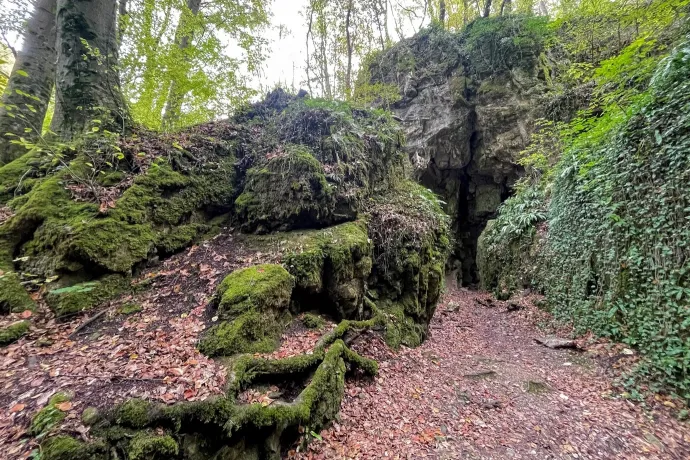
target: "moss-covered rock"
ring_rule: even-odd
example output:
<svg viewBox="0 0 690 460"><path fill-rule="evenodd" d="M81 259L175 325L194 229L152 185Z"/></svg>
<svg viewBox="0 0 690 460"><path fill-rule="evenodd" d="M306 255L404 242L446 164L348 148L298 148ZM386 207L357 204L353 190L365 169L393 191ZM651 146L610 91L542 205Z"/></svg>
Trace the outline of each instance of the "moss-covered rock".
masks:
<svg viewBox="0 0 690 460"><path fill-rule="evenodd" d="M49 432L64 420L67 414L56 406L72 399L70 394L60 392L51 397L47 405L33 416L29 430L29 433L33 436L37 437L42 436Z"/></svg>
<svg viewBox="0 0 690 460"><path fill-rule="evenodd" d="M219 316L228 319L253 310L282 310L288 307L294 283L294 279L281 265L265 264L238 270L230 274L222 281L217 290L217 301Z"/></svg>
<svg viewBox="0 0 690 460"><path fill-rule="evenodd" d="M200 351L209 356L229 356L240 353L270 353L279 347L281 335L289 321L291 315L286 311L274 311L270 310L262 311L253 310L242 314L231 320L224 321L208 330L201 339L199 346Z"/></svg>
<svg viewBox="0 0 690 460"><path fill-rule="evenodd" d="M325 325L325 320L321 317L315 314L311 313L306 313L302 316L301 320L304 326L310 329L322 329Z"/></svg>
<svg viewBox="0 0 690 460"><path fill-rule="evenodd" d="M8 326L0 329L0 346L4 346L14 342L18 340L25 335L29 331L30 327L30 321L19 321Z"/></svg>
<svg viewBox="0 0 690 460"><path fill-rule="evenodd" d="M374 264L371 285L377 292L379 299L378 304L389 319L386 335L388 343L393 346L401 345L418 346L424 339L443 287L445 265L451 246L449 219L441 207L438 199L431 191L408 181L373 203L369 211L369 233L374 245Z"/></svg>
<svg viewBox="0 0 690 460"><path fill-rule="evenodd" d="M128 288L130 283L128 278L118 275L109 275L97 281L91 281L49 291L45 298L47 303L54 312L58 318L69 316L90 310L102 303L113 298Z"/></svg>
<svg viewBox="0 0 690 460"><path fill-rule="evenodd" d="M321 309L339 318L352 318L362 314L362 309L367 280L371 272L372 262L372 245L367 232L367 223L361 220L339 225L322 230L302 232L278 236L284 243L281 249L284 254L282 262L290 273L295 276L297 288L310 295L324 294L331 305L322 306Z"/></svg>
<svg viewBox="0 0 690 460"><path fill-rule="evenodd" d="M0 314L6 314L12 312L21 312L27 310L35 310L36 306L26 290L20 283L19 276L15 273L5 273L0 276Z"/></svg>
<svg viewBox="0 0 690 460"><path fill-rule="evenodd" d="M215 301L221 323L208 330L201 339L199 347L202 352L210 356L229 355L240 353L269 352L277 348L281 334L288 322L290 317L288 310L295 279L280 265L265 264L251 267L233 272L222 281L218 288Z"/></svg>
<svg viewBox="0 0 690 460"><path fill-rule="evenodd" d="M177 456L179 452L179 447L176 441L168 435L161 436L145 432L139 432L131 441L128 450L128 456L129 460L165 460Z"/></svg>
<svg viewBox="0 0 690 460"><path fill-rule="evenodd" d="M105 460L109 458L103 445L96 443L90 445L69 436L62 435L50 438L41 444L41 460Z"/></svg>
<svg viewBox="0 0 690 460"><path fill-rule="evenodd" d="M264 232L274 230L287 230L295 228L306 228L328 225L334 221L335 200L333 192L326 180L323 166L313 155L308 148L300 146L288 146L285 152L280 152L264 165L248 169L244 192L237 198L235 205L245 230Z"/></svg>

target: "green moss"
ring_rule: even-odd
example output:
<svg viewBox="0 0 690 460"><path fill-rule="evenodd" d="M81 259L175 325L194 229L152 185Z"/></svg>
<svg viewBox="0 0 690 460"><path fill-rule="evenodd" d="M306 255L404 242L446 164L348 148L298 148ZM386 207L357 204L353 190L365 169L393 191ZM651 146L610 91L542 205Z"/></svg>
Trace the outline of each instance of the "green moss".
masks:
<svg viewBox="0 0 690 460"><path fill-rule="evenodd" d="M99 185L106 187L111 187L118 184L124 180L126 176L123 171L110 171L112 172L105 173L98 176L96 180Z"/></svg>
<svg viewBox="0 0 690 460"><path fill-rule="evenodd" d="M36 182L32 177L31 171L34 170L38 173L37 168L33 165L39 161L43 155L41 152L34 151L26 154L5 165L0 167L0 204L4 204L16 196L29 192Z"/></svg>
<svg viewBox="0 0 690 460"><path fill-rule="evenodd" d="M281 334L289 321L289 316L288 312L262 311L253 310L241 314L233 319L214 326L205 333L200 342L199 347L200 351L209 356L230 356L240 353L270 353L279 347Z"/></svg>
<svg viewBox="0 0 690 460"><path fill-rule="evenodd" d="M16 273L10 272L4 272L0 277L0 314L6 314L12 312L21 312L26 310L30 310L34 311L36 308L36 304L31 298L28 293L20 283L20 278ZM3 265L0 261L0 267Z"/></svg>
<svg viewBox="0 0 690 460"><path fill-rule="evenodd" d="M228 319L256 309L263 311L270 310L283 310L288 307L295 279L280 265L265 264L251 267L233 272L222 281L217 290L218 307L219 317Z"/></svg>
<svg viewBox="0 0 690 460"><path fill-rule="evenodd" d="M94 407L87 407L82 413L81 419L82 423L86 426L90 426L94 424L98 421L99 417L99 411Z"/></svg>
<svg viewBox="0 0 690 460"><path fill-rule="evenodd" d="M58 318L72 315L87 311L116 296L127 289L129 286L129 279L119 275L109 275L97 281L86 282L72 286L49 291L45 298L46 302L55 313Z"/></svg>
<svg viewBox="0 0 690 460"><path fill-rule="evenodd" d="M30 321L20 321L3 328L0 328L0 346L4 346L14 342L18 340L25 335L29 331L30 325Z"/></svg>
<svg viewBox="0 0 690 460"><path fill-rule="evenodd" d="M278 235L277 239L284 240L281 249L285 254L282 261L289 272L295 276L297 288L310 293L326 293L332 304L333 314L344 319L360 312L363 301L364 283L370 274L372 266L372 246L368 236L366 221L356 221L338 225L322 230L298 232L285 235Z"/></svg>
<svg viewBox="0 0 690 460"><path fill-rule="evenodd" d="M138 399L131 399L114 409L114 416L116 423L131 428L138 429L147 426L150 418L150 413L153 409L153 405L146 401Z"/></svg>
<svg viewBox="0 0 690 460"><path fill-rule="evenodd" d="M126 315L132 315L140 312L144 309L139 305L133 304L126 304L124 305L123 305L117 310L119 314Z"/></svg>
<svg viewBox="0 0 690 460"><path fill-rule="evenodd" d="M312 329L322 329L325 325L325 320L321 317L317 315L310 313L306 313L302 316L301 320L305 327Z"/></svg>
<svg viewBox="0 0 690 460"><path fill-rule="evenodd" d="M66 413L57 408L56 405L71 400L71 396L65 393L58 393L52 396L47 405L33 416L28 432L33 436L37 437L45 435L63 421L66 417Z"/></svg>
<svg viewBox="0 0 690 460"><path fill-rule="evenodd" d="M165 460L178 455L179 451L179 447L176 441L170 435L159 436L143 432L137 434L130 443L128 451L129 460Z"/></svg>
<svg viewBox="0 0 690 460"><path fill-rule="evenodd" d="M96 444L86 444L69 436L58 436L48 439L41 444L41 460L104 460L109 457L104 451L103 446Z"/></svg>
<svg viewBox="0 0 690 460"><path fill-rule="evenodd" d="M268 264L255 266L233 272L222 281L217 290L216 299L218 314L222 322L205 333L201 340L199 347L202 352L210 356L233 355L239 353L255 353L270 352L277 348L281 334L289 320L288 309L295 279L281 266Z"/></svg>
<svg viewBox="0 0 690 460"><path fill-rule="evenodd" d="M244 191L235 202L237 212L242 222L242 227L245 231L287 229L321 226L334 222L335 201L332 190L326 180L323 167L305 146L286 146L287 152L270 160L263 166L258 166L248 170Z"/></svg>

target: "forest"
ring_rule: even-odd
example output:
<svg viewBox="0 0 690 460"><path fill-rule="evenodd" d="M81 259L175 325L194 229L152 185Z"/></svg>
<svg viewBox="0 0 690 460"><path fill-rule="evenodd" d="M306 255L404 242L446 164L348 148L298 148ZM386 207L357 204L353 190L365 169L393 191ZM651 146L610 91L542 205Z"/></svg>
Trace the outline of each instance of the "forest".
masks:
<svg viewBox="0 0 690 460"><path fill-rule="evenodd" d="M37 460L254 459L504 458L605 459L690 459L690 0L297 0L34 0L0 0L0 458Z"/></svg>

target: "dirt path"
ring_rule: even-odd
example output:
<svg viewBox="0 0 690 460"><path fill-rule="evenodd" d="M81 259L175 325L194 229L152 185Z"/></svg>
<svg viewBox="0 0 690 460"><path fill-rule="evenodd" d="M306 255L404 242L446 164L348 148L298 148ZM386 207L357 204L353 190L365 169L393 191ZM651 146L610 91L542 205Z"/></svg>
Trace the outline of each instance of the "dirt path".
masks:
<svg viewBox="0 0 690 460"><path fill-rule="evenodd" d="M536 326L547 317L533 306L511 313L502 305L487 308L487 295L459 289L446 295L432 323L432 336L422 347L392 353L372 334L354 345L359 352L379 360L382 370L377 380L349 382L339 421L311 444L308 452L295 455L300 458L375 459L381 458L494 459L514 458L557 459L686 459L690 458L690 428L674 419L663 410L646 412L639 406L625 400L615 398L606 367L587 353L565 350L552 350L535 343L533 339L544 335Z"/></svg>

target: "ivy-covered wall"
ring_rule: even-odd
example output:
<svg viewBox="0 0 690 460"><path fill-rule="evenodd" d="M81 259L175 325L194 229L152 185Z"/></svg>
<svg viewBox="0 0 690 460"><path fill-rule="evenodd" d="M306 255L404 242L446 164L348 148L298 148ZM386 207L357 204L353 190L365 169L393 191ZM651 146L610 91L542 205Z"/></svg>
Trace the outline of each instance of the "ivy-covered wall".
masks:
<svg viewBox="0 0 690 460"><path fill-rule="evenodd" d="M627 105L623 111L604 104L598 117L582 116L560 127L563 150L555 167L541 166L548 174L532 186L523 184L516 196L502 207L499 217L483 234L484 249L478 260L485 287L495 289L517 289L522 281L516 278L530 265L536 267L529 284L543 290L556 317L573 323L579 332L591 331L625 343L638 349L643 358L637 374L690 398L690 191L690 42L687 38L669 52L632 54L641 60L638 69L650 68L647 89L638 90L633 86L615 93L626 98ZM604 74L607 65L630 63L631 55L619 57L602 64ZM534 247L535 239L540 250L531 254L527 248Z"/></svg>

